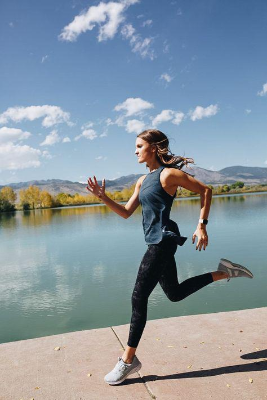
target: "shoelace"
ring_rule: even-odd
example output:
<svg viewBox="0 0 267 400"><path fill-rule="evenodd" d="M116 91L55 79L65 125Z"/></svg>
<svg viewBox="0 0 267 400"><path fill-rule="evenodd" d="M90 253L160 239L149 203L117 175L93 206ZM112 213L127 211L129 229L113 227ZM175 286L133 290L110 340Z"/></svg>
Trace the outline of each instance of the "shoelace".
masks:
<svg viewBox="0 0 267 400"><path fill-rule="evenodd" d="M119 358L119 371L120 371L124 372L127 368L127 365L124 364L122 359Z"/></svg>

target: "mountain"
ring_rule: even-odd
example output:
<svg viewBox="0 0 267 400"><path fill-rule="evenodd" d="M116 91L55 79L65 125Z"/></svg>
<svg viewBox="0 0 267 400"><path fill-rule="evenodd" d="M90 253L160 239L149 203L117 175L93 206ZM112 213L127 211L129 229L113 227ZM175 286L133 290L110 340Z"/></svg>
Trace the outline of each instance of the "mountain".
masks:
<svg viewBox="0 0 267 400"><path fill-rule="evenodd" d="M229 167L216 171L207 170L199 167L190 166L190 168L183 168L184 171L194 176L198 180L206 184L218 185L227 184L231 184L237 181L241 181L248 185L263 184L267 184L267 168L255 167L235 166ZM86 184L78 182L74 182L66 180L54 179L47 180L36 180L25 182L13 183L6 185L12 187L17 194L21 189L25 189L32 185L38 186L41 190L45 190L54 195L62 192L72 194L78 193L82 195L89 194L86 188ZM119 191L136 183L137 179L144 174L131 174L112 180L106 180L106 189L109 191ZM101 181L97 182L101 185ZM4 186L0 186L1 189Z"/></svg>

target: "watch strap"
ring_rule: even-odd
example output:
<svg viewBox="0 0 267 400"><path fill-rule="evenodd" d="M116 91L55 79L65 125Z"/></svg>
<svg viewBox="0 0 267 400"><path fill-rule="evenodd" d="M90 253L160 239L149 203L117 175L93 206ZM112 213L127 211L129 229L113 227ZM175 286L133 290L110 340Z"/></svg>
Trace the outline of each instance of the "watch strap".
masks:
<svg viewBox="0 0 267 400"><path fill-rule="evenodd" d="M199 223L201 223L207 225L208 223L208 219L199 219Z"/></svg>

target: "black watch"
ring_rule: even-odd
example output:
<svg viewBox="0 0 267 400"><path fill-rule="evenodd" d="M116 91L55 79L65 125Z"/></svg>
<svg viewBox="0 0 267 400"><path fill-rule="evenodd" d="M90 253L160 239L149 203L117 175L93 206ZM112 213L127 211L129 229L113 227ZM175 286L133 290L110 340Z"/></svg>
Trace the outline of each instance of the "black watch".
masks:
<svg viewBox="0 0 267 400"><path fill-rule="evenodd" d="M199 219L199 223L201 223L207 225L208 223L208 219Z"/></svg>

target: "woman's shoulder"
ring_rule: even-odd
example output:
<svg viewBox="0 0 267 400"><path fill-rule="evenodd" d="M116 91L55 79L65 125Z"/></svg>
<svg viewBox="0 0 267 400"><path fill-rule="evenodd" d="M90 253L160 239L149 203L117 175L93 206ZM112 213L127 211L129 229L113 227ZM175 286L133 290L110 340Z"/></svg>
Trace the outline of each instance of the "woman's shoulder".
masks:
<svg viewBox="0 0 267 400"><path fill-rule="evenodd" d="M141 185L143 181L146 177L148 175L144 174L146 175L142 175L142 176L138 178L137 183L137 185Z"/></svg>
<svg viewBox="0 0 267 400"><path fill-rule="evenodd" d="M162 166L164 167L162 173L167 176L177 174L177 171L182 171L178 168L180 167L172 166Z"/></svg>

